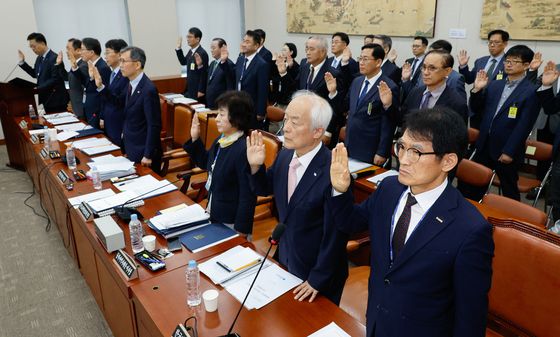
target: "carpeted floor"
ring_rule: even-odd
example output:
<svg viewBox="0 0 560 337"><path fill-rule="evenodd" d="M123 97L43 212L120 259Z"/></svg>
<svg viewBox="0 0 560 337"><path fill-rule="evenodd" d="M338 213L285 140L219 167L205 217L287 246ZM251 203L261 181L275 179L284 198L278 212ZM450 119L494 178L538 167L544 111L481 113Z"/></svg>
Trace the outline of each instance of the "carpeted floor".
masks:
<svg viewBox="0 0 560 337"><path fill-rule="evenodd" d="M24 201L32 192L32 183L27 173L12 170L5 166L7 162L7 153L5 145L0 148L0 337L34 337L41 336L64 337L107 337L113 335L77 267L65 249L55 224L49 232L45 232L46 220L34 214L32 210L24 205ZM39 205L38 196L34 195L28 202L39 214L43 214Z"/></svg>

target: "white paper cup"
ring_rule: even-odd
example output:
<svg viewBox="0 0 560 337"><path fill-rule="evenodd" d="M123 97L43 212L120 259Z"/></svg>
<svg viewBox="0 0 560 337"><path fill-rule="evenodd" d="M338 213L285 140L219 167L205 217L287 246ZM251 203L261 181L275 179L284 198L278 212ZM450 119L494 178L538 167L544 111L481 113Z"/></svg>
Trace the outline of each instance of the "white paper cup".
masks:
<svg viewBox="0 0 560 337"><path fill-rule="evenodd" d="M150 252L154 251L156 246L156 237L153 235L147 235L142 238L145 250L149 251Z"/></svg>
<svg viewBox="0 0 560 337"><path fill-rule="evenodd" d="M217 310L219 293L217 290L212 289L204 292L202 295L206 311L211 312L213 312Z"/></svg>

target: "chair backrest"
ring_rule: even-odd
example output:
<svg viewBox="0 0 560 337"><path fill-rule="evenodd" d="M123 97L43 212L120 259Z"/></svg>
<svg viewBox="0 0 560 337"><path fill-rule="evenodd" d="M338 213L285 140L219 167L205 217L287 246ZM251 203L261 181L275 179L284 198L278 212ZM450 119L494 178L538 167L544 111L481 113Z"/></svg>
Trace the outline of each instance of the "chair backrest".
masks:
<svg viewBox="0 0 560 337"><path fill-rule="evenodd" d="M340 308L359 321L363 324L366 324L365 319L367 303L366 299L368 298L368 280L370 272L370 266L360 266L356 267L350 268L349 272L349 276L345 284L340 304Z"/></svg>
<svg viewBox="0 0 560 337"><path fill-rule="evenodd" d="M175 145L181 146L191 138L190 134L191 124L192 126L193 110L189 106L181 104L175 105L174 116L174 130L173 134L174 140Z"/></svg>
<svg viewBox="0 0 560 337"><path fill-rule="evenodd" d="M339 134L339 142L343 142L345 141L346 133L346 126L344 126L340 129Z"/></svg>
<svg viewBox="0 0 560 337"><path fill-rule="evenodd" d="M266 111L267 119L273 122L281 122L284 118L284 114L285 114L284 110L278 107L271 105L269 105L266 109Z"/></svg>
<svg viewBox="0 0 560 337"><path fill-rule="evenodd" d="M208 113L204 115L199 113L199 118L201 125L201 136L204 139L206 151L211 148L213 142L221 135L217 128L216 119L216 114L212 113ZM205 125L204 131L203 129L203 125Z"/></svg>
<svg viewBox="0 0 560 337"><path fill-rule="evenodd" d="M560 236L516 221L506 221L490 218L489 220L494 226L493 240L495 244L492 283L489 295L489 319L502 328L510 331L516 336L532 336L547 337L560 336L560 321L554 318L560 302L560 278L557 270L560 259Z"/></svg>
<svg viewBox="0 0 560 337"><path fill-rule="evenodd" d="M465 183L476 186L481 187L489 187L494 174L492 170L484 165L480 164L468 159L462 159L459 164L457 170L456 175L457 179Z"/></svg>
<svg viewBox="0 0 560 337"><path fill-rule="evenodd" d="M474 128L468 128L468 143L470 144L474 144L478 138L479 134L479 130L478 130Z"/></svg>
<svg viewBox="0 0 560 337"><path fill-rule="evenodd" d="M267 168L271 166L274 162L278 153L282 148L282 144L278 137L268 132L260 130L260 131L263 136L263 142L265 146L266 155L265 156L265 161L264 163Z"/></svg>
<svg viewBox="0 0 560 337"><path fill-rule="evenodd" d="M501 210L503 213L508 214L510 218L526 222L540 228L544 229L547 222L547 215L540 210L522 202L495 194L488 194L483 197L482 204Z"/></svg>
<svg viewBox="0 0 560 337"><path fill-rule="evenodd" d="M526 140L526 149L525 156L526 158L541 161L547 161L552 159L552 145L542 142L534 140Z"/></svg>

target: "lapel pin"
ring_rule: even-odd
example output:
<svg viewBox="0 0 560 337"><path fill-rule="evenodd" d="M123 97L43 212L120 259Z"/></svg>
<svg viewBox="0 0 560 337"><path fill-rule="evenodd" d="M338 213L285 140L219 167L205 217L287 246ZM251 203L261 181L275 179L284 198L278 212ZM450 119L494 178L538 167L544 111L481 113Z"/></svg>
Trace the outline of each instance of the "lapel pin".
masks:
<svg viewBox="0 0 560 337"><path fill-rule="evenodd" d="M317 176L317 174L318 173L314 172L314 176Z"/></svg>
<svg viewBox="0 0 560 337"><path fill-rule="evenodd" d="M436 217L436 220L440 222L441 223L443 223L443 220L438 217Z"/></svg>

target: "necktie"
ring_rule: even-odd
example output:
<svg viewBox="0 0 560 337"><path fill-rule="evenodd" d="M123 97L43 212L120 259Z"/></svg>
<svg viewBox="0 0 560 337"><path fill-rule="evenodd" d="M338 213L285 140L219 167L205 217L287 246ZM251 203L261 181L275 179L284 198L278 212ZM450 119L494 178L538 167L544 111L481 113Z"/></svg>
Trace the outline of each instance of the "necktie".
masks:
<svg viewBox="0 0 560 337"><path fill-rule="evenodd" d="M112 84L112 83L116 75L117 74L113 71L112 73L111 71L110 79L110 83L108 84Z"/></svg>
<svg viewBox="0 0 560 337"><path fill-rule="evenodd" d="M247 66L248 60L247 58L244 58L243 65L242 64L241 75L238 84L238 91L242 90L241 89L241 85L244 74L245 71Z"/></svg>
<svg viewBox="0 0 560 337"><path fill-rule="evenodd" d="M413 62L411 67L412 71L412 76L413 78L415 73L417 62L418 64L418 58L415 58Z"/></svg>
<svg viewBox="0 0 560 337"><path fill-rule="evenodd" d="M430 97L432 97L432 94L428 91L426 91L423 95L423 97L419 108L421 109L425 109L428 108L428 105Z"/></svg>
<svg viewBox="0 0 560 337"><path fill-rule="evenodd" d="M130 83L128 84L127 97L129 97L129 99L132 95L132 86Z"/></svg>
<svg viewBox="0 0 560 337"><path fill-rule="evenodd" d="M402 213L397 222L394 230L392 242L393 254L393 261L397 257L403 247L405 243L407 233L411 218L411 207L418 202L416 200L412 195L409 192L406 203Z"/></svg>
<svg viewBox="0 0 560 337"><path fill-rule="evenodd" d="M217 65L217 61L215 60L213 61L212 62L210 66L209 79L210 81L212 78Z"/></svg>
<svg viewBox="0 0 560 337"><path fill-rule="evenodd" d="M37 72L37 76L39 76L41 71L43 60L44 59L43 56L39 56L37 60L36 70Z"/></svg>
<svg viewBox="0 0 560 337"><path fill-rule="evenodd" d="M357 105L356 106L358 107L367 93L368 91L369 81L366 80L364 83L364 86L359 96L357 101Z"/></svg>
<svg viewBox="0 0 560 337"><path fill-rule="evenodd" d="M294 157L290 163L289 165L288 180L288 202L289 202L295 190L297 183L297 170L301 165L301 164L297 158L298 157Z"/></svg>
<svg viewBox="0 0 560 337"><path fill-rule="evenodd" d="M332 64L331 63L332 68L336 69L338 67L339 61L335 58L334 57Z"/></svg>
<svg viewBox="0 0 560 337"><path fill-rule="evenodd" d="M492 58L490 67L488 69L487 74L489 79L491 79L493 78L492 74L493 75L497 61L496 59L493 59Z"/></svg>
<svg viewBox="0 0 560 337"><path fill-rule="evenodd" d="M309 77L308 76L306 88L308 91L311 87L313 81L314 73L314 68L311 64L310 66L310 70Z"/></svg>

